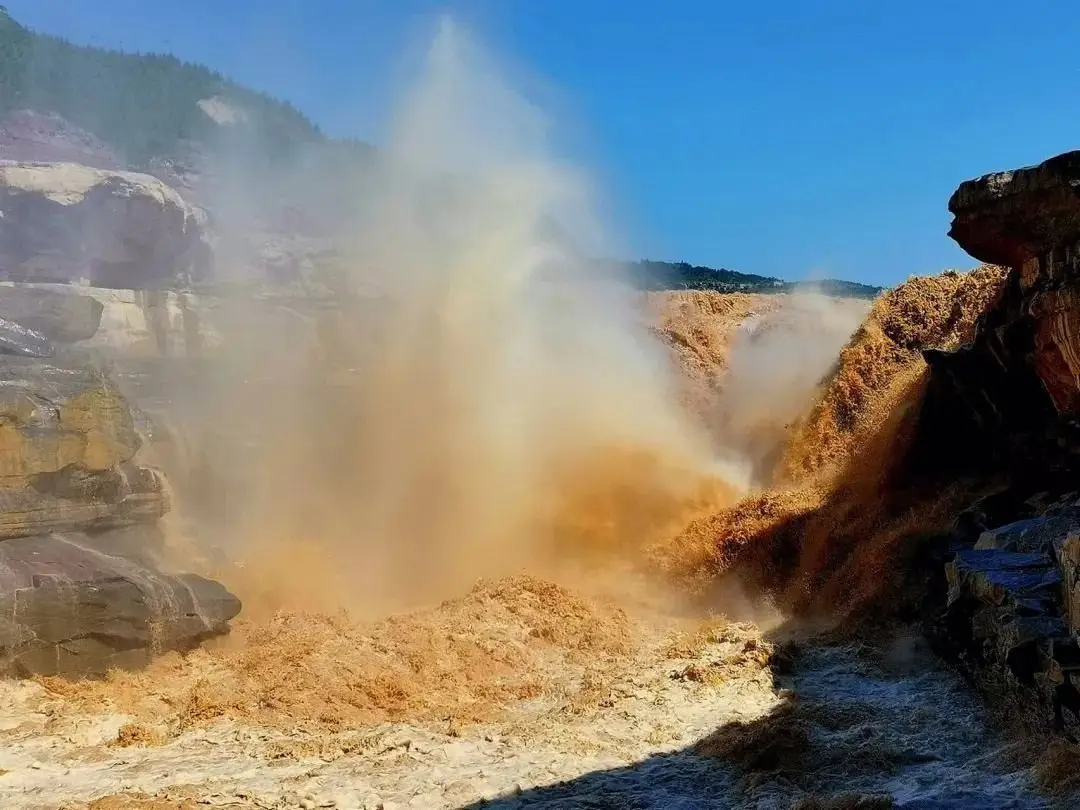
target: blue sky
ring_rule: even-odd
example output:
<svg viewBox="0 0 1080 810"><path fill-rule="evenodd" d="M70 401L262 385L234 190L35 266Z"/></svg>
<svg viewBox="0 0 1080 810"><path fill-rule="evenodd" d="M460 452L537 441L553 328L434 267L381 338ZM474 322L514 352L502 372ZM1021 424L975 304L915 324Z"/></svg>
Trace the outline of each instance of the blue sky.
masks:
<svg viewBox="0 0 1080 810"><path fill-rule="evenodd" d="M81 42L142 51L165 51L212 66L237 80L293 102L330 133L376 140L397 90L407 54L433 13L456 10L501 54L551 83L569 126L568 150L595 172L616 210L631 253L794 278L825 275L882 284L973 262L947 239L947 198L959 181L978 174L1028 164L1080 145L1080 7L1072 0L938 0L759 0L755 2L688 0L462 0L456 3L402 0L3 0L14 17L27 25Z"/></svg>

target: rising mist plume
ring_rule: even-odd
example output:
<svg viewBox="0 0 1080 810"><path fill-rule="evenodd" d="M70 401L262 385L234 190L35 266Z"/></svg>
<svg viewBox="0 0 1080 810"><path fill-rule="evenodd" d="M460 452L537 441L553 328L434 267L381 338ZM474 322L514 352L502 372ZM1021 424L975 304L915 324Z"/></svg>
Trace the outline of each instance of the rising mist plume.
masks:
<svg viewBox="0 0 1080 810"><path fill-rule="evenodd" d="M605 262L590 261L589 254L611 240L596 219L588 176L559 159L552 145L553 121L502 78L506 74L459 25L443 19L418 78L405 95L365 187L357 189L356 219L339 238L347 257L337 265L333 306L268 306L265 301L220 306L216 314L224 339L216 373L204 375L200 423L243 428L261 448L253 455L218 456L218 471L246 483L228 504L227 552L244 563L241 573L218 572L239 589L251 609L260 604L380 610L453 594L478 578L524 569L552 575L586 559L630 559L649 542L676 532L699 511L729 504L744 490L754 461L737 441L720 448L679 403L669 350L649 331L641 296ZM728 429L753 412L752 375L739 373L740 402L724 416ZM799 371L798 408L809 398L802 361L790 365ZM768 391L771 408L785 396L781 381Z"/></svg>
<svg viewBox="0 0 1080 810"><path fill-rule="evenodd" d="M549 145L550 120L500 79L501 72L458 25L443 19L420 76L401 103L368 188L356 190L369 203L342 241L348 247L334 311L261 318L250 306L221 311L225 371L217 377L215 421L260 423L264 448L246 475L252 484L245 502L234 548L262 588L272 588L276 577L354 605L445 596L475 579L603 548L630 548L719 487L706 443L675 406L667 357L645 328L636 293L586 258L603 236L593 214L588 179L556 159ZM276 379L256 397L249 388L256 379Z"/></svg>

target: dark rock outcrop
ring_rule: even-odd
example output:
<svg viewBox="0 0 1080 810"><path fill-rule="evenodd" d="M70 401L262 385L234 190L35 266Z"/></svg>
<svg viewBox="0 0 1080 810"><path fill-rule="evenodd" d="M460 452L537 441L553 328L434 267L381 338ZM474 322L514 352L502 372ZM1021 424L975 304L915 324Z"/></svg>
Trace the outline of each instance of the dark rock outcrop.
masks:
<svg viewBox="0 0 1080 810"><path fill-rule="evenodd" d="M949 234L976 259L1007 266L1010 271L999 297L980 318L973 341L954 352L925 352L930 371L911 460L920 475L996 482L993 499L973 506L957 524L958 551L946 567L948 603L934 632L939 644L994 698L994 703L1034 725L1049 725L1076 734L1080 729L1080 507L1076 493L1080 486L1080 152L1069 152L1034 167L989 175L961 184L948 204L954 218Z"/></svg>
<svg viewBox="0 0 1080 810"><path fill-rule="evenodd" d="M218 583L191 574L167 575L143 561L139 546L145 539L138 534L94 534L72 532L13 539L0 543L0 670L17 675L44 674L79 675L101 674L112 668L132 668L145 665L159 651L190 648L202 640L227 630L229 621L240 612L240 602Z"/></svg>
<svg viewBox="0 0 1080 810"><path fill-rule="evenodd" d="M914 452L920 473L955 477L976 470L1003 471L1014 480L1026 480L1035 492L1040 487L1074 488L1080 456L1080 151L1053 158L1036 167L993 174L961 184L948 203L954 218L949 234L974 257L1007 266L1010 271L998 299L981 317L973 342L953 352L931 351L923 353L932 370L922 410L921 439Z"/></svg>
<svg viewBox="0 0 1080 810"><path fill-rule="evenodd" d="M207 214L183 200L175 190L151 175L96 169L74 163L0 163L0 276L11 280L41 282L70 282L84 278L96 286L134 289L171 286L206 277L210 273L211 253L206 234Z"/></svg>
<svg viewBox="0 0 1080 810"><path fill-rule="evenodd" d="M1004 372L1025 385L1017 404L1031 407L1024 416L1038 415L1038 420L1056 422L1055 439L1071 457L1080 450L1074 417L1080 415L1080 339L1077 328L1080 324L1080 152L1069 152L1032 168L990 175L962 184L949 202L954 218L949 234L970 254L1007 265L1012 271L1001 301L986 314L971 352L996 362Z"/></svg>
<svg viewBox="0 0 1080 810"><path fill-rule="evenodd" d="M1005 532L1030 532L1029 537L1042 536L1044 543L1031 544L1040 550L1010 551L993 548L961 550L945 568L949 586L947 609L938 633L947 651L969 676L1017 719L1029 726L1073 731L1080 728L1080 718L1075 714L1080 702L1080 652L1069 617L1062 612L1064 594L1072 587L1062 565L1063 539L1060 522L1050 518L1025 521L1023 529L1016 527Z"/></svg>

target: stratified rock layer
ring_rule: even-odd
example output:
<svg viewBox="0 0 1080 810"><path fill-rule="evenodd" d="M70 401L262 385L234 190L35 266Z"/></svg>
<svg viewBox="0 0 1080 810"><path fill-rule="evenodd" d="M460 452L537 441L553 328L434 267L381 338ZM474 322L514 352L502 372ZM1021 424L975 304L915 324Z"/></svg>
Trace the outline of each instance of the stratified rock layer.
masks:
<svg viewBox="0 0 1080 810"><path fill-rule="evenodd" d="M1050 158L1037 166L990 174L962 183L949 200L949 210L955 217L948 234L966 251L983 262L1022 269L1031 259L1042 259L1055 250L1070 246L1080 239L1080 151L1073 151ZM1050 270L1043 261L1040 268L1029 268L1029 280L1034 280L1041 270Z"/></svg>
<svg viewBox="0 0 1080 810"><path fill-rule="evenodd" d="M1077 571L1069 556L1074 542L1077 513L1024 520L985 534L974 549L960 549L946 567L948 602L944 625L948 650L973 679L1005 706L1015 706L1018 717L1035 725L1060 729L1076 728L1076 711L1080 706L1080 648L1076 640L1077 624L1068 607L1068 596L1076 590Z"/></svg>
<svg viewBox="0 0 1080 810"><path fill-rule="evenodd" d="M229 622L240 610L240 602L219 584L194 575L163 573L157 554L160 538L154 524L169 510L168 490L163 475L134 461L141 444L129 406L109 377L95 370L0 354L0 672L15 674L97 675L114 668L144 665L156 651L188 648L206 637L227 631Z"/></svg>
<svg viewBox="0 0 1080 810"><path fill-rule="evenodd" d="M91 168L73 163L0 163L0 277L13 280L47 282L69 282L83 279L102 287L139 289L170 286L208 275L211 256L205 233L206 213L184 201L175 190L151 175Z"/></svg>
<svg viewBox="0 0 1080 810"><path fill-rule="evenodd" d="M1054 421L1054 442L1067 444L1070 456L1080 450L1079 436L1058 418L1080 414L1080 152L1071 152L1053 158L1035 167L989 175L960 185L948 207L955 217L949 233L972 256L1006 265L1013 270L1000 303L987 313L972 351L986 360L979 365L986 378L983 387L999 383L1023 389L1014 397L992 396L992 402L1009 404L1002 421L1023 421L1031 433L1035 422ZM977 393L965 379L970 401ZM982 408L984 420L994 418ZM1001 425L1013 430L1022 424ZM1014 411L1021 419L1008 419Z"/></svg>

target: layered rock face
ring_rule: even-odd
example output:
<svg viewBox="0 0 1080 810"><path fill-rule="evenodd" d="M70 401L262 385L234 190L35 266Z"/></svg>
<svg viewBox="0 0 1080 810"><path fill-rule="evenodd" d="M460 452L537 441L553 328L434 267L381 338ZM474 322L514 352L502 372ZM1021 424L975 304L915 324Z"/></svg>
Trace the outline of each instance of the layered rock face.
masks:
<svg viewBox="0 0 1080 810"><path fill-rule="evenodd" d="M209 273L212 255L206 237L207 214L183 200L175 190L153 176L130 172L96 169L73 163L19 163L0 160L0 275L10 280L42 282L67 282L83 280L100 287L121 288L171 287L179 281L203 278Z"/></svg>
<svg viewBox="0 0 1080 810"><path fill-rule="evenodd" d="M947 565L948 607L939 630L943 643L979 682L1019 708L1027 719L1069 730L1080 728L1080 453L1080 151L1050 159L1035 167L985 176L962 184L948 204L955 217L949 234L974 257L1012 269L999 299L981 318L974 341L954 352L926 352L931 371L912 459L912 469L921 475L978 478L994 489L962 515L955 533L955 559Z"/></svg>
<svg viewBox="0 0 1080 810"><path fill-rule="evenodd" d="M167 484L159 471L139 465L136 456L141 444L131 409L110 376L72 361L66 345L96 333L104 307L86 296L0 285L0 324L8 323L35 337L50 360L16 355L0 336L0 672L83 675L104 673L109 667L142 665L159 650L182 649L228 629L228 623L240 610L240 602L221 585L194 575L166 573L162 568L163 538L156 522L170 509Z"/></svg>

